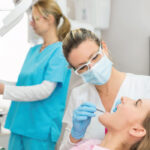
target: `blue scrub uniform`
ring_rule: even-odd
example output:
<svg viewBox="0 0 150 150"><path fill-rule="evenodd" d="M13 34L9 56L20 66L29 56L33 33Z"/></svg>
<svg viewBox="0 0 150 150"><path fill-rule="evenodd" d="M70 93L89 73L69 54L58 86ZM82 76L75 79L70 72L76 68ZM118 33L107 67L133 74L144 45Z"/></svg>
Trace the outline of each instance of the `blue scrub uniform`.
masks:
<svg viewBox="0 0 150 150"><path fill-rule="evenodd" d="M9 150L54 150L55 145L60 135L62 124L62 120L64 113L68 88L71 72L67 67L68 64L63 55L62 48L62 42L58 42L46 47L41 53L40 50L42 45L37 45L31 48L27 56L21 71L19 75L18 80L16 86L29 86L36 85L41 83L45 80L57 83L56 87L52 94L47 98L41 101L27 102L17 102L13 101L11 104L6 121L5 127L11 131L11 135L9 145ZM44 146L41 145L44 144Z"/></svg>

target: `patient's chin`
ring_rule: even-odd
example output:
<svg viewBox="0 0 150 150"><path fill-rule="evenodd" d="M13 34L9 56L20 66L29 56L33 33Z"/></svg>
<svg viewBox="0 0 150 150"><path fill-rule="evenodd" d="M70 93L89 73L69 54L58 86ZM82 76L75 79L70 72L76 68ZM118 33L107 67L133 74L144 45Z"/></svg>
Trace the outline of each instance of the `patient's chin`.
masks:
<svg viewBox="0 0 150 150"><path fill-rule="evenodd" d="M107 112L99 116L99 118L98 118L101 123L106 127L110 124L110 120L111 114Z"/></svg>

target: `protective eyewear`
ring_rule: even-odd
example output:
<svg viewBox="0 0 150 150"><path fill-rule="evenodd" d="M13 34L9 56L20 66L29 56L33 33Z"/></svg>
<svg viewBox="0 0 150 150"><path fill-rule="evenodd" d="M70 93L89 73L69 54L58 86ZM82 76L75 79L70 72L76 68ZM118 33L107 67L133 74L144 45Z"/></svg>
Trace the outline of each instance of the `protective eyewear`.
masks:
<svg viewBox="0 0 150 150"><path fill-rule="evenodd" d="M100 47L97 53L96 51L96 55L95 53L92 58L85 64L84 64L78 68L73 70L76 72L75 73L78 75L79 75L89 70L90 70L90 66L91 64L94 65L102 58L103 54L101 46Z"/></svg>

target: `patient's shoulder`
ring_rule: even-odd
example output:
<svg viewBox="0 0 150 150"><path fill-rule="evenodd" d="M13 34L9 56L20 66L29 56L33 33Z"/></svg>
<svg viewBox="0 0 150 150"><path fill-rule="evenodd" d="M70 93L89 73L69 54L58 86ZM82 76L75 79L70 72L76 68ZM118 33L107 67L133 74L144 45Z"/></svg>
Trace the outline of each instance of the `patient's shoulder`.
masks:
<svg viewBox="0 0 150 150"><path fill-rule="evenodd" d="M88 140L86 141L80 142L70 150L93 150L93 149L95 146L100 144L102 142L99 140Z"/></svg>

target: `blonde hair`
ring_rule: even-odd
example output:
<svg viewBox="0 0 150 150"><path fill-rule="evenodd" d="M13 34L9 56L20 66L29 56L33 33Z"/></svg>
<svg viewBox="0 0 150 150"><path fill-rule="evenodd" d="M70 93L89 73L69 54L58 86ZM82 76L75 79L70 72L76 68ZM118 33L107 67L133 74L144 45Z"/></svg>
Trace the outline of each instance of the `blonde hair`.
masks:
<svg viewBox="0 0 150 150"><path fill-rule="evenodd" d="M63 50L65 58L68 60L68 57L73 48L74 48L78 47L81 43L87 40L91 40L95 42L99 47L100 45L100 41L98 37L93 33L89 30L82 28L78 28L80 29L73 30L68 33L63 41Z"/></svg>
<svg viewBox="0 0 150 150"><path fill-rule="evenodd" d="M142 140L133 145L130 150L150 150L150 112L149 112L146 117L143 123L143 126L146 130L146 134L142 139Z"/></svg>
<svg viewBox="0 0 150 150"><path fill-rule="evenodd" d="M57 34L60 41L61 41L65 38L66 34L70 31L71 26L69 21L63 14L59 6L56 2L55 0L40 0L33 6L37 8L38 8L39 11L43 17L47 18L49 14L53 15L55 19L56 27L59 29L57 30ZM63 18L63 22L61 26L58 28L59 24L62 17Z"/></svg>

